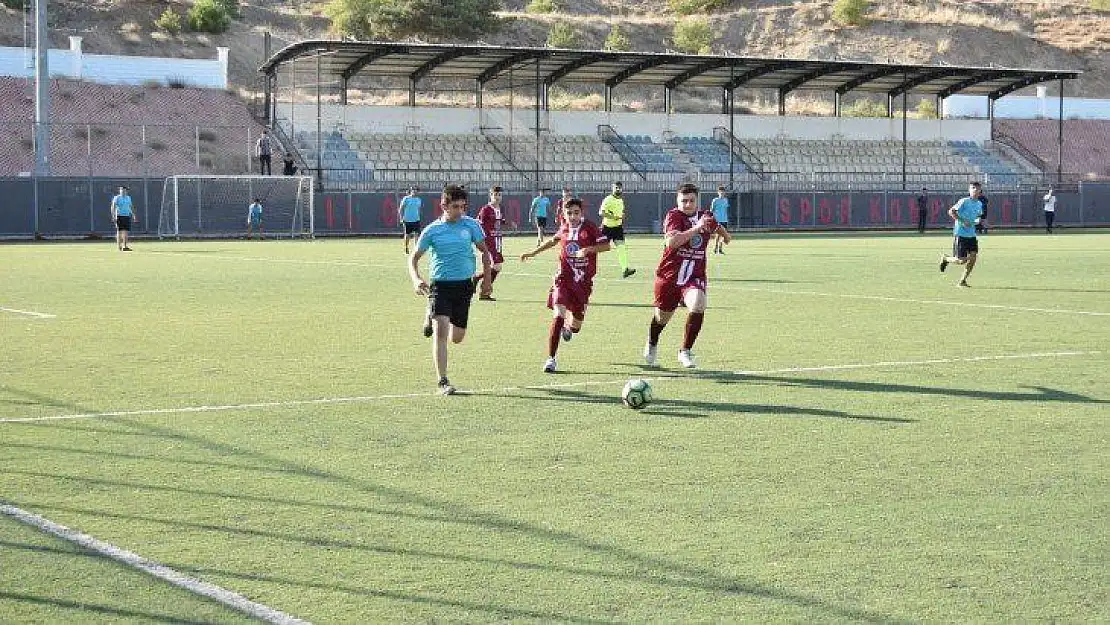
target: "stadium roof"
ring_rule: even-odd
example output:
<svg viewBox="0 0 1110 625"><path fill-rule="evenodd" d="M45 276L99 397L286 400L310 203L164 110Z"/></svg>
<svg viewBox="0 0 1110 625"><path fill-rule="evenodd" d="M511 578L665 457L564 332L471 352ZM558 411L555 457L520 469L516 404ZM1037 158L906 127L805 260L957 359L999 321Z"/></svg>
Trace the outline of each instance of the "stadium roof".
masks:
<svg viewBox="0 0 1110 625"><path fill-rule="evenodd" d="M313 60L307 71L315 71L317 57L322 77L333 76L345 82L358 75L406 78L415 83L425 78L475 80L480 85L507 76L511 70L525 82L536 75L537 63L541 82L594 83L614 87L623 83L649 85L702 87L772 89L785 93L798 89L833 91L842 94L855 90L896 96L908 91L947 97L954 94L985 95L995 99L1025 87L1048 81L1078 78L1081 72L984 67L917 65L727 56L719 56L470 45L373 42L333 40L307 40L284 47L259 67L262 74L275 75L285 63Z"/></svg>

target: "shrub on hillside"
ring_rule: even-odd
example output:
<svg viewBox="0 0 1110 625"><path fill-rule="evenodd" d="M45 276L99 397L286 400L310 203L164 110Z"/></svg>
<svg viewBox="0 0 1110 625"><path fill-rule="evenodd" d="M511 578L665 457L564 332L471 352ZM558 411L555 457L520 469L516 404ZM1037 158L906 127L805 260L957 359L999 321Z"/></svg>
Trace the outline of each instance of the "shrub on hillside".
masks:
<svg viewBox="0 0 1110 625"><path fill-rule="evenodd" d="M500 0L454 0L450 2L441 2L437 0L332 0L325 8L325 13L332 21L332 30L339 34L360 39L394 39L422 35L437 39L460 39L475 38L496 31L500 25L500 19L493 13L500 8Z"/></svg>
<svg viewBox="0 0 1110 625"><path fill-rule="evenodd" d="M154 23L154 26L170 34L176 34L180 32L182 28L182 18L177 12L168 7Z"/></svg>
<svg viewBox="0 0 1110 625"><path fill-rule="evenodd" d="M694 54L708 54L711 50L711 46L714 35L707 19L699 17L687 17L675 24L673 35L673 41L678 51Z"/></svg>
<svg viewBox="0 0 1110 625"><path fill-rule="evenodd" d="M916 109L918 117L922 119L936 119L939 117L936 104L932 100L926 99L922 99L917 105Z"/></svg>
<svg viewBox="0 0 1110 625"><path fill-rule="evenodd" d="M562 21L557 21L551 26L546 43L547 47L558 48L577 48L581 47L580 40L575 29L570 23Z"/></svg>
<svg viewBox="0 0 1110 625"><path fill-rule="evenodd" d="M187 21L190 29L198 32L221 33L227 30L231 22L231 18L223 7L215 0L198 0L188 12Z"/></svg>
<svg viewBox="0 0 1110 625"><path fill-rule="evenodd" d="M843 110L843 116L848 117L866 117L870 118L887 117L887 109L884 104L867 98L863 98L855 102Z"/></svg>
<svg viewBox="0 0 1110 625"><path fill-rule="evenodd" d="M1097 11L1110 12L1110 0L1090 0L1090 7Z"/></svg>
<svg viewBox="0 0 1110 625"><path fill-rule="evenodd" d="M857 26L866 24L868 21L866 16L870 8L870 4L869 0L835 0L833 7L833 19L840 24Z"/></svg>
<svg viewBox="0 0 1110 625"><path fill-rule="evenodd" d="M708 13L722 8L726 5L726 0L668 0L668 5L673 12L679 15L686 16L696 14Z"/></svg>
<svg viewBox="0 0 1110 625"><path fill-rule="evenodd" d="M216 4L220 6L228 16L234 19L237 19L241 17L241 9L238 0L215 0Z"/></svg>
<svg viewBox="0 0 1110 625"><path fill-rule="evenodd" d="M604 43L603 48L610 51L627 51L631 50L631 41L623 32L618 25L614 24L611 29Z"/></svg>
<svg viewBox="0 0 1110 625"><path fill-rule="evenodd" d="M559 8L555 0L531 0L525 9L526 12L532 14L543 14L555 12Z"/></svg>

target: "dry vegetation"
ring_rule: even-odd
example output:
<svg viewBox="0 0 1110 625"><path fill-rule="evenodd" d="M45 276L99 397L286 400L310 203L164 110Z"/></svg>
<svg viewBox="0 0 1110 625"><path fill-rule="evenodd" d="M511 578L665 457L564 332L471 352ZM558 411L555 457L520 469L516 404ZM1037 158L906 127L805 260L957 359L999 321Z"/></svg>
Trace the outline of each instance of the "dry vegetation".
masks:
<svg viewBox="0 0 1110 625"><path fill-rule="evenodd" d="M974 0L875 0L867 27L840 27L831 21L833 0L733 0L706 17L715 35L710 52L769 57L811 58L939 64L962 64L1083 70L1084 76L1068 93L1110 98L1110 14L1093 10L1087 0L1030 1ZM272 32L274 50L299 39L327 36L328 23L323 15L324 0L243 0L243 17L221 36L185 32L173 35L156 30L153 22L169 7L183 14L191 0L51 0L54 46L68 47L67 35L83 35L87 52L213 58L217 44L231 47L231 79L238 89L250 90L259 84L257 69L264 57L262 32ZM677 17L663 0L590 0L558 2L556 13L525 13L528 0L504 0L506 28L488 37L485 43L543 45L554 21L569 22L578 30L582 48L601 48L613 24L619 24L634 50L664 51L674 49L671 33ZM22 45L23 27L18 12L0 8L0 45ZM565 93L553 100L557 107L588 106L597 95ZM649 108L658 97L651 92L620 95L622 99L642 99ZM825 103L802 100L798 107L824 111ZM367 99L393 100L393 95L367 95ZM749 107L759 111L763 104L754 100Z"/></svg>

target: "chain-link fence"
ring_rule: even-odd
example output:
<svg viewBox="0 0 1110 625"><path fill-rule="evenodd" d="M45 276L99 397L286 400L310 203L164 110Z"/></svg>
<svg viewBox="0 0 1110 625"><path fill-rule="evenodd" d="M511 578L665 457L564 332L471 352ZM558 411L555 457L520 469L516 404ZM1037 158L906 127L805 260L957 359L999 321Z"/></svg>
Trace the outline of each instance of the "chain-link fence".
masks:
<svg viewBox="0 0 1110 625"><path fill-rule="evenodd" d="M142 125L75 123L52 123L50 127L50 169L53 176L122 177L163 177L172 175L201 174L235 175L251 173L255 167L254 146L259 134L259 126ZM32 123L0 123L0 176L27 175L34 169L34 127Z"/></svg>
<svg viewBox="0 0 1110 625"><path fill-rule="evenodd" d="M36 178L0 178L0 197L5 198L0 211L0 237L110 237L113 232L109 217L109 203L119 184L130 186L137 218L134 234L156 236L165 178L114 177ZM916 192L896 190L863 190L847 191L823 190L752 190L730 193L730 227L782 230L879 229L914 229L918 222ZM324 191L316 193L314 231L319 235L368 235L397 233L399 202L412 182L383 184L379 191ZM1110 183L1084 183L1074 187L1057 189L1056 224L1061 227L1110 226ZM989 221L992 226L1016 228L1043 226L1043 190L991 192ZM626 225L630 231L658 231L663 216L675 203L674 190L631 190L625 184ZM946 211L963 194L960 189L937 190L927 195L926 227L950 232L951 223ZM516 231L529 231L528 211L534 193L527 189L508 189L503 200L503 212ZM424 202L423 221L438 217L438 192L444 181L432 180L419 186ZM600 191L576 191L585 202L586 215L595 220L604 193ZM472 212L486 201L486 186L469 180ZM707 205L715 187L702 185L702 203ZM238 236L240 232L206 231L206 236Z"/></svg>

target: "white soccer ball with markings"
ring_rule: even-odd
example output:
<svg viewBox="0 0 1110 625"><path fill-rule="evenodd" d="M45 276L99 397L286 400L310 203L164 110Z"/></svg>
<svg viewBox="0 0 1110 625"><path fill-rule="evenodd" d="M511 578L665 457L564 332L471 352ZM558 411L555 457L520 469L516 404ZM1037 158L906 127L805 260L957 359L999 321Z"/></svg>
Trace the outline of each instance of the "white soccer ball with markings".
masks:
<svg viewBox="0 0 1110 625"><path fill-rule="evenodd" d="M637 410L641 409L648 405L652 400L652 390L650 385L646 380L640 379L632 379L627 382L622 391L622 400L625 406Z"/></svg>

